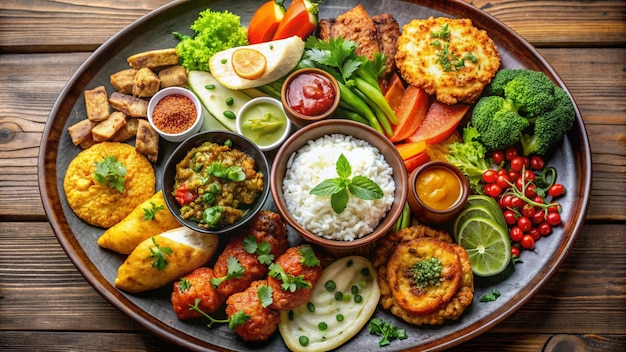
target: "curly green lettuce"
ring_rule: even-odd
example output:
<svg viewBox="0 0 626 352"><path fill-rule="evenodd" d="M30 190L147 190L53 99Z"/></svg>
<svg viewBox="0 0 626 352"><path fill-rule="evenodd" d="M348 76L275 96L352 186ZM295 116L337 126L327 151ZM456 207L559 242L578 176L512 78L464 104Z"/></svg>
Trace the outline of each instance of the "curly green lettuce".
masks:
<svg viewBox="0 0 626 352"><path fill-rule="evenodd" d="M199 16L189 28L194 31L195 35L190 36L175 32L173 33L180 41L176 47L176 51L179 56L180 64L189 70L210 71L209 64L209 59L216 53L234 47L248 45L247 29L241 25L240 17L226 10L220 12L207 9L199 13Z"/></svg>

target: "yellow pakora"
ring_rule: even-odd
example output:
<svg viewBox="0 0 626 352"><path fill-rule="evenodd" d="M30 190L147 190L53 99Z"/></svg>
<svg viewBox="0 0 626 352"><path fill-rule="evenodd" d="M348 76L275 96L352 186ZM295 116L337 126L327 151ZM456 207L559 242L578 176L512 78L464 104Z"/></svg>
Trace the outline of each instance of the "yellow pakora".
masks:
<svg viewBox="0 0 626 352"><path fill-rule="evenodd" d="M79 218L92 225L104 228L109 228L123 219L137 206L152 196L155 192L155 174L151 164L146 157L137 152L134 147L127 144L116 142L102 142L82 151L70 162L64 178L64 189L67 200L71 208ZM100 183L95 179L96 165L109 156L115 157L125 168L125 174L121 191L107 183Z"/></svg>

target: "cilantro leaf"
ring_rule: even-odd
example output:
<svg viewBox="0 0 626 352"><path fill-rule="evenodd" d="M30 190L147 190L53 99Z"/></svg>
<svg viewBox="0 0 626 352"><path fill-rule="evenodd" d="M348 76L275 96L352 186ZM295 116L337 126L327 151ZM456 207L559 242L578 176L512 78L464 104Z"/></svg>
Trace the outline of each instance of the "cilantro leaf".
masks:
<svg viewBox="0 0 626 352"><path fill-rule="evenodd" d="M191 282L186 278L184 277L180 279L178 289L182 292L184 292L191 288Z"/></svg>
<svg viewBox="0 0 626 352"><path fill-rule="evenodd" d="M269 306L273 303L273 296L272 298L273 291L272 287L271 287L267 285L260 285L257 289L257 295L261 304L262 308L266 308Z"/></svg>
<svg viewBox="0 0 626 352"><path fill-rule="evenodd" d="M281 288L283 291L287 291L294 292L300 288L311 288L311 285L309 281L305 280L303 275L296 276L286 273L282 267L279 264L273 263L269 266L270 271L268 275L273 277L280 281L282 281Z"/></svg>
<svg viewBox="0 0 626 352"><path fill-rule="evenodd" d="M231 256L231 257L227 258L227 273L225 276L218 278L211 278L210 282L214 287L218 287L222 282L228 279L235 278L242 278L245 269L236 258Z"/></svg>
<svg viewBox="0 0 626 352"><path fill-rule="evenodd" d="M256 252L257 248L257 244L256 239L254 236L250 235L245 237L242 243L242 246L247 253L252 254Z"/></svg>
<svg viewBox="0 0 626 352"><path fill-rule="evenodd" d="M118 160L116 156L110 155L104 158L102 162L95 162L94 180L100 184L107 184L111 188L115 188L122 194L126 175L126 168L124 164Z"/></svg>
<svg viewBox="0 0 626 352"><path fill-rule="evenodd" d="M370 333L375 335L382 336L378 343L380 347L382 347L390 344L392 339L405 339L408 337L405 329L399 329L393 326L390 322L386 322L379 318L372 318L368 325L368 329Z"/></svg>
<svg viewBox="0 0 626 352"><path fill-rule="evenodd" d="M482 302L488 302L497 300L497 298L501 296L501 293L497 290L493 289L495 290L491 290L490 293L484 295L480 297L479 301Z"/></svg>
<svg viewBox="0 0 626 352"><path fill-rule="evenodd" d="M268 265L274 260L274 256L271 252L271 245L266 241L257 244L255 236L249 235L244 238L242 245L245 251L251 254L257 254L258 261L262 264Z"/></svg>
<svg viewBox="0 0 626 352"><path fill-rule="evenodd" d="M168 263L165 256L170 256L174 251L169 247L161 247L156 241L155 237L151 238L154 247L150 246L149 248L152 255L146 257L150 259L154 258L154 261L152 265L153 268L157 268L160 271L164 270L167 267Z"/></svg>
<svg viewBox="0 0 626 352"><path fill-rule="evenodd" d="M302 257L300 262L305 266L310 267L316 266L320 265L320 261L311 247L307 245L302 245L299 249L298 251L301 256Z"/></svg>
<svg viewBox="0 0 626 352"><path fill-rule="evenodd" d="M230 329L235 329L235 328L244 324L250 319L251 319L251 316L246 314L241 309L234 314L230 317L229 326Z"/></svg>
<svg viewBox="0 0 626 352"><path fill-rule="evenodd" d="M151 206L151 208L147 209L148 208L143 208L144 214L144 220L148 221L149 220L154 220L156 212L157 212L164 209L164 205L157 206L154 202L150 202Z"/></svg>

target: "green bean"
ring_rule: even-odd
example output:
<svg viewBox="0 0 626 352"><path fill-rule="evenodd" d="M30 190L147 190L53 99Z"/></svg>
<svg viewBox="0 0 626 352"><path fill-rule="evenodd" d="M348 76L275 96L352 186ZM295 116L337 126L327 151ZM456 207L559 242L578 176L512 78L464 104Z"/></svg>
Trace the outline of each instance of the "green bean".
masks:
<svg viewBox="0 0 626 352"><path fill-rule="evenodd" d="M386 115L378 105L374 102L365 94L361 91L355 87L353 89L354 93L358 96L370 107L377 119L383 130L384 134L389 136L393 135L393 131L391 127L390 123Z"/></svg>
<svg viewBox="0 0 626 352"><path fill-rule="evenodd" d="M369 124L368 120L355 111L352 111L342 107L338 107L334 115L335 117L342 118L350 119L351 120L362 123L369 126Z"/></svg>
<svg viewBox="0 0 626 352"><path fill-rule="evenodd" d="M371 127L372 127L381 133L385 133L384 132L378 120L367 104L357 95L353 91L347 87L342 83L338 81L338 84L340 92L340 98L347 104L353 107L355 111L365 117L369 123Z"/></svg>
<svg viewBox="0 0 626 352"><path fill-rule="evenodd" d="M357 88L370 98L373 102L377 104L385 114L389 120L394 125L398 123L395 113L386 100L384 96L378 88L373 87L365 80L359 77L353 77Z"/></svg>

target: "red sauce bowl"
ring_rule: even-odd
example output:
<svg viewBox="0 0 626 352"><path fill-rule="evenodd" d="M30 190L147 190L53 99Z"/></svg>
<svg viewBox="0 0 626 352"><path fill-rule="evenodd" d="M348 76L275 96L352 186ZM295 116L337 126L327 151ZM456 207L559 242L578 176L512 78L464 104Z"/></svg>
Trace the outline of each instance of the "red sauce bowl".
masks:
<svg viewBox="0 0 626 352"><path fill-rule="evenodd" d="M328 73L320 69L314 68L304 68L295 71L287 77L282 87L281 95L281 99L286 115L296 126L301 127L328 118L335 112L340 100L339 87L335 78Z"/></svg>

